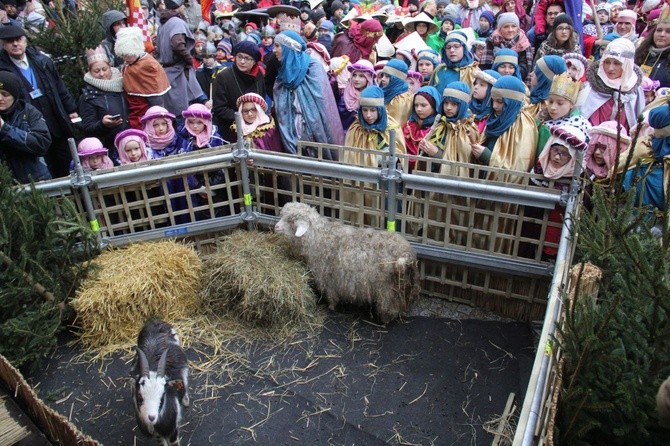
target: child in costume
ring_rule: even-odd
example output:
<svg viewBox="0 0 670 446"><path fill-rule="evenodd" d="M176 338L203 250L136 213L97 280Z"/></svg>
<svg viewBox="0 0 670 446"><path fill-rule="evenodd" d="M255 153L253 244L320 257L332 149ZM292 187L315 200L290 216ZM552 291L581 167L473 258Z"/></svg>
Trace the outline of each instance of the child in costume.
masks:
<svg viewBox="0 0 670 446"><path fill-rule="evenodd" d="M99 170L110 169L114 167L112 160L108 157L108 150L104 147L98 138L90 137L82 140L78 146L78 153L81 164L85 171L95 171Z"/></svg>
<svg viewBox="0 0 670 446"><path fill-rule="evenodd" d="M472 98L470 104L470 110L478 127L478 133L483 134L484 130L492 111L491 89L496 80L502 76L497 72L492 70L485 70L479 71L475 74L475 80L472 91Z"/></svg>
<svg viewBox="0 0 670 446"><path fill-rule="evenodd" d="M184 125L179 133L182 139L182 145L179 153L186 153L207 148L217 147L229 143L219 136L217 127L212 123L212 113L205 105L196 103L191 105L181 113L184 119Z"/></svg>
<svg viewBox="0 0 670 446"><path fill-rule="evenodd" d="M146 145L148 141L148 135L143 131L135 129L128 129L119 133L115 138L114 143L119 157L119 161L121 165L138 162L146 161L148 158Z"/></svg>
<svg viewBox="0 0 670 446"><path fill-rule="evenodd" d="M181 146L181 140L175 132L173 121L176 117L161 106L153 106L141 117L140 123L143 127L144 131L148 136L148 157L151 159L158 159L170 155L178 154Z"/></svg>
<svg viewBox="0 0 670 446"><path fill-rule="evenodd" d="M403 134L408 155L419 155L419 144L429 132L437 116L442 99L440 94L435 87L429 86L424 86L419 89L414 97L412 114L411 114L407 123L403 128ZM409 160L409 172L413 170L417 160Z"/></svg>

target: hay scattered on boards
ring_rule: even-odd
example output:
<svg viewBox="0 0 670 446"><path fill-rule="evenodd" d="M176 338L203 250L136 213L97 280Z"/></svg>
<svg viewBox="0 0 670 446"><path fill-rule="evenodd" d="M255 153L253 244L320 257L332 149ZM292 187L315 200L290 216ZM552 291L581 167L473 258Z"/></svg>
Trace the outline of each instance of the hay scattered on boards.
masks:
<svg viewBox="0 0 670 446"><path fill-rule="evenodd" d="M139 243L120 249L111 249L101 254L95 261L98 267L90 277L85 280L77 291L72 303L77 315L76 325L81 328L80 340L86 348L96 349L103 354L134 344L141 327L149 317L156 316L171 321L194 315L202 306L201 293L202 261L191 247L172 241L162 241L154 243Z"/></svg>
<svg viewBox="0 0 670 446"><path fill-rule="evenodd" d="M228 313L257 326L291 331L305 328L309 325L322 322L323 313L317 309L317 300L309 284L309 276L307 268L300 262L290 257L287 244L282 236L277 234L252 231L238 231L218 242L217 252L204 262L204 295L211 310L216 313Z"/></svg>

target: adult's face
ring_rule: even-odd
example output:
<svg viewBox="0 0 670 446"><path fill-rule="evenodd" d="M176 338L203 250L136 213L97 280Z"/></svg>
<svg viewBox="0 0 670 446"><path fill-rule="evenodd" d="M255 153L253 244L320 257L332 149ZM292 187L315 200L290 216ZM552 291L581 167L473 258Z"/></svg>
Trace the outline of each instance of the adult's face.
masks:
<svg viewBox="0 0 670 446"><path fill-rule="evenodd" d="M653 41L654 47L659 48L665 48L670 46L670 23L659 23L656 28L653 35Z"/></svg>
<svg viewBox="0 0 670 446"><path fill-rule="evenodd" d="M556 17L561 13L563 12L563 8L559 5L552 5L547 8L546 16L545 17L547 24L547 25L552 26Z"/></svg>
<svg viewBox="0 0 670 446"><path fill-rule="evenodd" d="M560 45L568 41L572 34L573 30L570 25L564 23L555 28L554 33L556 40Z"/></svg>
<svg viewBox="0 0 670 446"><path fill-rule="evenodd" d="M615 26L615 32L616 32L622 36L629 34L633 29L633 24L628 22L623 22L619 21Z"/></svg>
<svg viewBox="0 0 670 446"><path fill-rule="evenodd" d="M255 65L255 61L253 57L244 53L239 52L235 57L235 63L237 67L241 72L246 73L250 71L253 67Z"/></svg>
<svg viewBox="0 0 670 446"><path fill-rule="evenodd" d="M93 78L98 79L107 80L111 79L112 75L111 68L109 64L103 61L96 61L89 65L89 72Z"/></svg>
<svg viewBox="0 0 670 446"><path fill-rule="evenodd" d="M113 34L116 35L119 29L124 28L127 26L125 20L121 20L114 22L111 27Z"/></svg>
<svg viewBox="0 0 670 446"><path fill-rule="evenodd" d="M16 6L12 5L6 4L4 9L9 17L13 19L17 19L18 17L18 11Z"/></svg>
<svg viewBox="0 0 670 446"><path fill-rule="evenodd" d="M278 61L282 62L281 61L282 53L282 48L280 43L276 42L275 42L273 50L273 52Z"/></svg>
<svg viewBox="0 0 670 446"><path fill-rule="evenodd" d="M603 69L607 77L611 80L615 80L620 78L623 74L623 65L619 60L608 58L603 61Z"/></svg>
<svg viewBox="0 0 670 446"><path fill-rule="evenodd" d="M506 40L512 40L518 33L519 28L516 24L512 23L507 23L500 28L500 33L502 37Z"/></svg>
<svg viewBox="0 0 670 446"><path fill-rule="evenodd" d="M13 39L3 40L3 47L9 56L16 59L21 59L25 53L27 46L27 38L24 36Z"/></svg>
<svg viewBox="0 0 670 446"><path fill-rule="evenodd" d="M451 62L458 62L463 59L464 55L464 47L461 43L455 42L446 43L444 47L446 55Z"/></svg>
<svg viewBox="0 0 670 446"><path fill-rule="evenodd" d="M14 102L14 98L10 93L5 90L0 90L0 112L3 112L7 110L12 106Z"/></svg>

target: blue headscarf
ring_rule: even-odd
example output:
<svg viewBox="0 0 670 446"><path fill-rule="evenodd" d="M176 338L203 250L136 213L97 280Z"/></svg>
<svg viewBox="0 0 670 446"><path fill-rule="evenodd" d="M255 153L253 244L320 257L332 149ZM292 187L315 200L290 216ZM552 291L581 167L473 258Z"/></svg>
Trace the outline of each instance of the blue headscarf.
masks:
<svg viewBox="0 0 670 446"><path fill-rule="evenodd" d="M444 45L442 49L442 61L449 69L460 68L470 65L473 61L473 56L468 48L466 35L462 32L458 31L452 31L447 34ZM463 45L464 53L463 58L457 62L451 62L447 56L445 48L451 42Z"/></svg>
<svg viewBox="0 0 670 446"><path fill-rule="evenodd" d="M521 74L520 68L518 62L518 53L511 49L506 48L502 48L495 51L495 58L491 70L498 72L498 68L504 63L509 63L513 65L515 69L514 76L523 81ZM512 59L517 60L513 63Z"/></svg>
<svg viewBox="0 0 670 446"><path fill-rule="evenodd" d="M469 102L471 98L471 90L469 86L463 82L459 81L449 83L443 91L442 102L443 103L448 100L458 104L458 111L456 116L450 118L446 117L447 122L455 122L468 117L471 115L469 108Z"/></svg>
<svg viewBox="0 0 670 446"><path fill-rule="evenodd" d="M514 76L501 76L495 83L491 90L491 94L492 98L503 98L504 107L500 116L493 114L488 121L485 130L485 136L497 137L504 133L516 120L524 105L525 91L525 84Z"/></svg>
<svg viewBox="0 0 670 446"><path fill-rule="evenodd" d="M664 106L659 106L651 110L648 117L650 127L657 129L661 129L670 125L670 105L662 105ZM652 149L657 160L662 160L663 157L670 154L670 137L652 137Z"/></svg>
<svg viewBox="0 0 670 446"><path fill-rule="evenodd" d="M409 90L408 82L406 81L408 69L407 65L403 61L396 59L392 59L383 67L382 72L388 75L390 80L388 84L382 88L384 96L384 103L387 104L395 97Z"/></svg>
<svg viewBox="0 0 670 446"><path fill-rule="evenodd" d="M284 84L287 88L292 89L301 84L304 79L308 69L311 57L306 51L306 45L300 35L295 32L290 30L285 30L275 37L275 42L279 42L282 48L281 65L277 76L277 80Z"/></svg>
<svg viewBox="0 0 670 446"><path fill-rule="evenodd" d="M361 127L367 130L382 133L386 131L388 123L386 108L382 103L384 98L384 92L380 87L373 85L365 88L361 93L359 100L358 119ZM362 109L364 107L369 107L371 106L375 106L378 113L378 118L376 122L371 125L366 122L363 116Z"/></svg>
<svg viewBox="0 0 670 446"><path fill-rule="evenodd" d="M422 127L427 127L431 126L434 122L436 116L439 112L439 109L442 99L440 94L436 88L432 86L423 86L416 92L415 97L418 95L428 95L433 98L435 112L430 116L424 119L422 123ZM417 118L413 105L412 112L408 120L410 122L416 122L418 118Z"/></svg>
<svg viewBox="0 0 670 446"><path fill-rule="evenodd" d="M537 85L531 90L530 99L531 104L536 104L546 100L548 98L554 75L558 75L567 72L567 66L565 60L560 56L552 55L548 55L539 59L536 63L534 72L537 79Z"/></svg>
<svg viewBox="0 0 670 446"><path fill-rule="evenodd" d="M422 60L426 60L430 62L433 66L433 70L441 63L441 59L439 53L431 48L420 50L417 54L417 71L418 69L418 63ZM428 81L430 78L430 74L428 77L424 76L424 81Z"/></svg>
<svg viewBox="0 0 670 446"><path fill-rule="evenodd" d="M470 110L475 116L477 120L483 119L490 115L492 110L491 103L491 92L492 84L489 84L485 98L481 101L473 97L470 103ZM492 77L494 81L500 78L501 76L497 71L491 70L484 70L483 72ZM480 79L476 74L475 78Z"/></svg>

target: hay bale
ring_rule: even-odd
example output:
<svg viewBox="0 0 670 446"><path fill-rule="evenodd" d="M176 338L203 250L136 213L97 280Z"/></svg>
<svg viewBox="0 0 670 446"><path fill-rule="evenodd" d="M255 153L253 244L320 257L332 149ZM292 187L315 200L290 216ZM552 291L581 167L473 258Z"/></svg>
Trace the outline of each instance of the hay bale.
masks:
<svg viewBox="0 0 670 446"><path fill-rule="evenodd" d="M602 271L599 267L589 262L584 263L579 263L571 267L570 272L569 302L574 303L579 299L582 303L589 302L594 306L597 302L599 288L602 277Z"/></svg>
<svg viewBox="0 0 670 446"><path fill-rule="evenodd" d="M309 284L309 275L306 266L290 257L288 247L283 237L278 234L253 231L238 231L218 242L218 251L204 262L205 297L214 313L226 312L252 324L262 327L290 328L298 328L319 320L315 294Z"/></svg>
<svg viewBox="0 0 670 446"><path fill-rule="evenodd" d="M171 322L194 314L201 308L201 283L202 263L196 252L189 247L170 240L153 243L139 243L120 249L111 249L101 254L95 261L96 267L92 275L83 282L71 303L77 314L76 324L81 330L81 341L88 348L111 351L133 345L142 326L149 317L156 316Z"/></svg>

